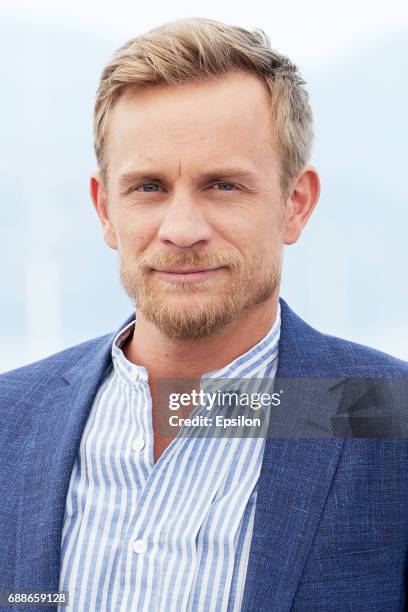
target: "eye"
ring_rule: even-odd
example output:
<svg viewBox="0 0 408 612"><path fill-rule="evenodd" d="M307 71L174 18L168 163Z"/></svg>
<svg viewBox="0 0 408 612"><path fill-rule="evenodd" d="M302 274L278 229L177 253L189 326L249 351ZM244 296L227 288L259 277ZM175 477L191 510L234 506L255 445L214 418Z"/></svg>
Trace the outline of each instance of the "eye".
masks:
<svg viewBox="0 0 408 612"><path fill-rule="evenodd" d="M156 192L157 190L156 188L162 189L161 186L154 183L145 183L141 185L136 187L132 187L130 191L134 191L151 192Z"/></svg>
<svg viewBox="0 0 408 612"><path fill-rule="evenodd" d="M217 190L226 191L230 191L236 189L236 187L233 183L227 182L220 182L215 184L212 186L221 186L221 189L217 189Z"/></svg>

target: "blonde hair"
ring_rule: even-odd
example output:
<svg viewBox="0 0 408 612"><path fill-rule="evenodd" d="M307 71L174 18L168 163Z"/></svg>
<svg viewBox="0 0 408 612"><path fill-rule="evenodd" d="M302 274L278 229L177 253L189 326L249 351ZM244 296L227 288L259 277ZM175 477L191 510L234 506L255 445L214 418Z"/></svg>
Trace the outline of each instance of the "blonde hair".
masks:
<svg viewBox="0 0 408 612"><path fill-rule="evenodd" d="M186 83L196 80L207 80L232 71L245 70L257 75L264 80L271 98L271 111L280 150L282 192L286 194L293 179L310 158L313 136L313 119L307 92L304 88L305 83L296 66L285 56L280 54L271 48L269 38L263 30L249 31L240 27L227 25L210 19L197 17L174 21L155 28L144 34L131 39L116 51L102 73L97 93L94 114L94 144L97 161L103 177L107 179L107 162L104 155L105 151L107 123L114 105L127 87L141 89L163 83L172 84Z"/></svg>

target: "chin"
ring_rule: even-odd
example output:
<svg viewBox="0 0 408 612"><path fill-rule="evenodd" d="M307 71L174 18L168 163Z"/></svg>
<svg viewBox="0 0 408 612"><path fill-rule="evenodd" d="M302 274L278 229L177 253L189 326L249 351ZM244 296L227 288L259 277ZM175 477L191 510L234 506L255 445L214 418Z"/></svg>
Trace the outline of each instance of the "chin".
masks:
<svg viewBox="0 0 408 612"><path fill-rule="evenodd" d="M167 307L171 307L175 311L181 311L185 312L211 304L214 304L214 301L218 301L214 295L194 294L190 294L183 292L177 294L164 296L160 295L154 300L158 305L160 304Z"/></svg>

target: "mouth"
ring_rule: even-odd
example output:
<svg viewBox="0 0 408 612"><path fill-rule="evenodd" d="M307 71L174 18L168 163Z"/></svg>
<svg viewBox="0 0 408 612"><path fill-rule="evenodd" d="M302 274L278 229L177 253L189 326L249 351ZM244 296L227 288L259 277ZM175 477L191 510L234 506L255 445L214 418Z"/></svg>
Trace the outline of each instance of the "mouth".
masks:
<svg viewBox="0 0 408 612"><path fill-rule="evenodd" d="M189 283L200 282L211 279L218 275L222 271L226 269L224 267L209 269L196 269L189 267L182 267L178 268L168 268L161 270L152 269L156 275L163 280L174 283Z"/></svg>

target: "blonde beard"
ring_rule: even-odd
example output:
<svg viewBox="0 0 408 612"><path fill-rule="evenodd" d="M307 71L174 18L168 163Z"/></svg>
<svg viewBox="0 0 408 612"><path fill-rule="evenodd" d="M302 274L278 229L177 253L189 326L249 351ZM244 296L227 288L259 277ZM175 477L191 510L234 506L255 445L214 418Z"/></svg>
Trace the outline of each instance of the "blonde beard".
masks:
<svg viewBox="0 0 408 612"><path fill-rule="evenodd" d="M215 267L224 265L228 267L227 273L232 276L232 287L221 294L206 297L206 291L214 285L213 281L205 281L197 285L184 283L168 285L162 282L160 292L151 288L151 272L146 272L140 262L131 268L122 262L120 268L120 277L124 289L138 310L164 334L169 338L183 340L195 340L213 335L241 317L244 313L269 299L279 287L281 272L281 259L268 271L258 276L240 268L235 258L227 257L205 257L196 252L187 254L168 256L155 263L152 267L191 265L197 267ZM185 308L179 310L167 304L163 294L171 292L172 296L176 291L186 295L202 294L203 298L202 303L191 309ZM257 270L262 269L261 265Z"/></svg>

